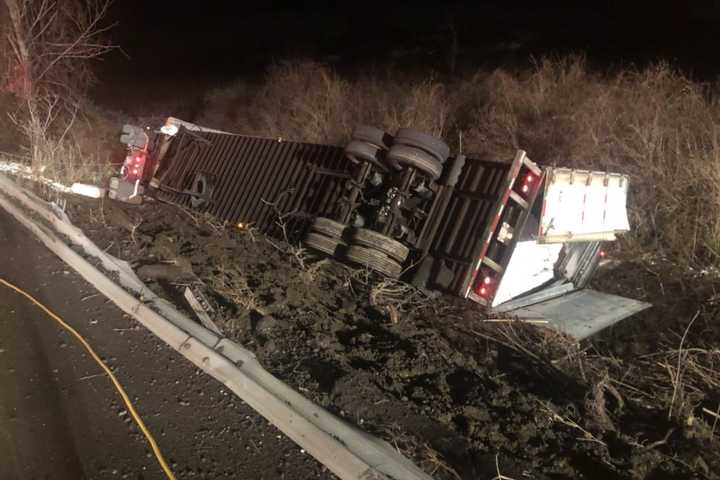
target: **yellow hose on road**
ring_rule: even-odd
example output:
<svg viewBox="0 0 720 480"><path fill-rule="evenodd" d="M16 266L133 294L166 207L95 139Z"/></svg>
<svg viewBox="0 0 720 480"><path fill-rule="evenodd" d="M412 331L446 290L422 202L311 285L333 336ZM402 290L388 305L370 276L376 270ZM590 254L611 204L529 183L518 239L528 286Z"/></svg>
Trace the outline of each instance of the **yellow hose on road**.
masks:
<svg viewBox="0 0 720 480"><path fill-rule="evenodd" d="M0 283L28 299L69 332L82 344L91 356L105 372L111 380L135 422L143 433L149 444L157 460L168 479L175 480L176 478L164 458L156 441L137 412L130 399L124 389L110 369L101 359L81 334L32 296L18 287L0 277Z"/></svg>

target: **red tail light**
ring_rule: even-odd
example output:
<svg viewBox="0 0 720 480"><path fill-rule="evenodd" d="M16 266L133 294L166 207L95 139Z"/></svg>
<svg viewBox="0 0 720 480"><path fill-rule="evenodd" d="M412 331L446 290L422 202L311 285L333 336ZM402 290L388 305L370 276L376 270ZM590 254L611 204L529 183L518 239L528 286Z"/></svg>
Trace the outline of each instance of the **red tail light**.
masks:
<svg viewBox="0 0 720 480"><path fill-rule="evenodd" d="M532 171L526 168L523 168L516 178L513 189L523 197L528 198L532 195L532 193L538 189L539 185L539 176L535 175Z"/></svg>
<svg viewBox="0 0 720 480"><path fill-rule="evenodd" d="M528 173L525 177L522 184L521 189L522 194L526 194L530 191L532 182L533 182L535 178L532 173Z"/></svg>
<svg viewBox="0 0 720 480"><path fill-rule="evenodd" d="M474 289L475 293L482 297L486 298L490 297L495 287L495 279L492 274L486 271L482 270L478 274Z"/></svg>
<svg viewBox="0 0 720 480"><path fill-rule="evenodd" d="M146 161L146 157L144 153L132 153L126 157L123 170L125 179L133 182L142 178Z"/></svg>

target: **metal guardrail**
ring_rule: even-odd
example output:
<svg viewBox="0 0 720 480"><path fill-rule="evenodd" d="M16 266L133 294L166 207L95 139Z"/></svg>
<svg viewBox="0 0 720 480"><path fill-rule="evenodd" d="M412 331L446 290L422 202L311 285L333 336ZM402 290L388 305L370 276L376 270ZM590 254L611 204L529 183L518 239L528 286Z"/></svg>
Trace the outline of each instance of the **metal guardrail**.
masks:
<svg viewBox="0 0 720 480"><path fill-rule="evenodd" d="M136 284L132 273L117 269L115 261L66 220L56 217L49 205L21 189L8 179L0 174L0 209L5 210L26 227L53 252L120 308L210 376L215 378L343 480L388 480L392 479L427 480L433 479L388 443L360 430L315 404L266 371L251 352L228 339L216 335L185 316L168 303L165 309L159 313L119 285L58 237L53 230L66 236L111 272L126 278L126 285ZM50 223L52 228L40 225L22 209L27 209ZM136 295L149 290L137 279L139 290L132 289Z"/></svg>

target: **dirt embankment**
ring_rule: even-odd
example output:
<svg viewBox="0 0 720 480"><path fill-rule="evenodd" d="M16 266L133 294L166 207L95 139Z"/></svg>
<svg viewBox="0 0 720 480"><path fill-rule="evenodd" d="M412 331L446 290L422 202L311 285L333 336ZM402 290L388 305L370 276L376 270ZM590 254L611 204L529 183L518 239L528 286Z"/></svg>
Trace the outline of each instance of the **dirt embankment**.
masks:
<svg viewBox="0 0 720 480"><path fill-rule="evenodd" d="M246 228L220 225L199 214L161 203L149 203L139 207L75 200L68 203L69 217L102 248L133 263L157 291L180 302L183 287L191 284L204 291L217 310L216 321L226 334L253 350L270 371L312 399L368 431L379 434L411 456L437 478L490 479L500 474L513 478L665 479L720 478L720 425L716 425L720 385L720 328L711 289L720 281L648 269L649 262L624 263L599 277L601 287L656 302L658 307L582 346L542 328L506 322L486 322L473 305L448 297L434 297L403 284L384 280L365 270L354 269ZM681 343L682 334L697 310L696 320Z"/></svg>

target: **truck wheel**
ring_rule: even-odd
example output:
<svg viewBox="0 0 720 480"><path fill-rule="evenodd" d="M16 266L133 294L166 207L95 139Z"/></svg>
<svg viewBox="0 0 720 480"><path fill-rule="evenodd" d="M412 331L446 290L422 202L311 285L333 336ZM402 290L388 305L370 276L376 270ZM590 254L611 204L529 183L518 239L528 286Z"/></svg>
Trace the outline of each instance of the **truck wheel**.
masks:
<svg viewBox="0 0 720 480"><path fill-rule="evenodd" d="M345 246L344 242L337 238L332 238L316 232L310 232L306 237L304 241L305 245L311 248L319 251L331 256L334 256L339 246Z"/></svg>
<svg viewBox="0 0 720 480"><path fill-rule="evenodd" d="M390 257L400 263L405 261L409 253L409 248L397 241L372 230L361 228L357 228L352 231L349 242L353 245L358 245L379 251Z"/></svg>
<svg viewBox="0 0 720 480"><path fill-rule="evenodd" d="M352 138L354 140L358 140L366 142L383 149L388 150L391 146L393 141L393 137L383 130L369 126L359 126L353 131Z"/></svg>
<svg viewBox="0 0 720 480"><path fill-rule="evenodd" d="M347 248L345 257L355 263L366 266L371 269L390 277L395 278L399 277L402 272L402 268L400 264L391 259L382 252L357 245L352 245Z"/></svg>
<svg viewBox="0 0 720 480"><path fill-rule="evenodd" d="M449 147L445 142L438 138L415 129L407 128L402 128L397 131L395 139L395 143L416 147L421 149L431 154L435 157L442 163L448 158L450 151Z"/></svg>
<svg viewBox="0 0 720 480"><path fill-rule="evenodd" d="M190 203L193 208L199 208L208 203L212 196L214 189L214 184L208 176L202 173L196 173L190 191Z"/></svg>
<svg viewBox="0 0 720 480"><path fill-rule="evenodd" d="M428 153L415 147L399 144L395 144L388 153L387 158L403 165L415 168L430 176L432 180L437 180L441 175L443 168L442 164L434 157Z"/></svg>
<svg viewBox="0 0 720 480"><path fill-rule="evenodd" d="M387 167L381 161L379 157L380 147L360 140L352 140L345 148L344 153L355 163L359 163L361 160L372 164L382 171L387 171Z"/></svg>
<svg viewBox="0 0 720 480"><path fill-rule="evenodd" d="M344 232L346 225L325 217L316 217L309 229L312 231L320 233L328 237L340 239Z"/></svg>

